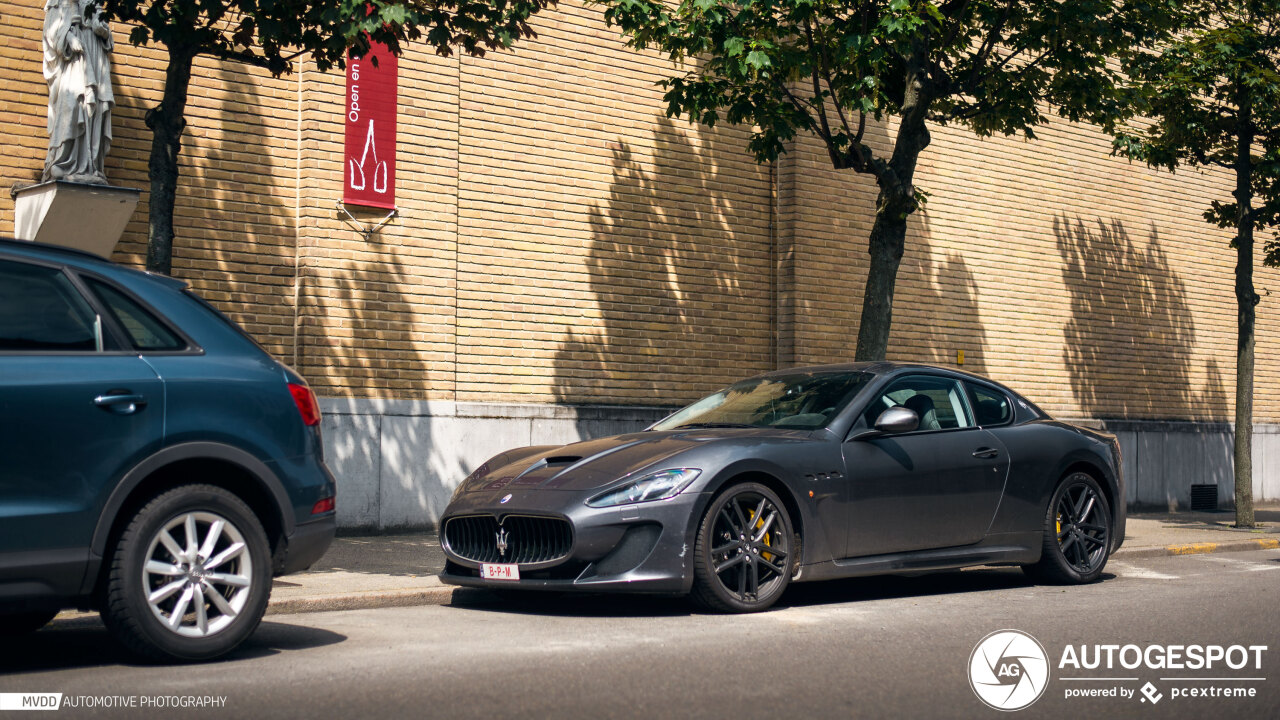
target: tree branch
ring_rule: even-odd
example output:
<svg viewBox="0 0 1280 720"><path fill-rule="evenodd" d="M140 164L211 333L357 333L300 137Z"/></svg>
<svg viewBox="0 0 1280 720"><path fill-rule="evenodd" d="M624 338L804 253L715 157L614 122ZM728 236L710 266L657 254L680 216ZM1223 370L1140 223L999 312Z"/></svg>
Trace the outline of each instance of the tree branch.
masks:
<svg viewBox="0 0 1280 720"><path fill-rule="evenodd" d="M824 101L822 96L818 65L815 65L811 74L813 87L814 97L813 103L818 111L818 115L825 137L831 137ZM807 18L805 22L806 33L811 54L817 51L813 31ZM834 153L834 147L830 150Z"/></svg>
<svg viewBox="0 0 1280 720"><path fill-rule="evenodd" d="M824 38L822 44L818 53L823 75L826 81L828 90L832 98L842 126L845 133L851 135L853 134L844 111L843 105L837 93L826 52L827 47ZM812 30L810 29L810 49L814 49ZM857 137L861 138L861 128Z"/></svg>
<svg viewBox="0 0 1280 720"><path fill-rule="evenodd" d="M824 135L802 102L795 97L787 87L785 81L775 76L779 88L790 102L805 118L810 130L821 137L825 142L830 143L830 139L829 135Z"/></svg>
<svg viewBox="0 0 1280 720"><path fill-rule="evenodd" d="M980 76L980 71L1002 36L1003 29L1009 18L1011 10L1006 8L1000 19L991 29L974 59L974 65L965 87L974 87Z"/></svg>
<svg viewBox="0 0 1280 720"><path fill-rule="evenodd" d="M962 0L958 10L954 16L952 26L945 39L942 45L943 48L949 47L955 38L961 28L971 0ZM953 17L948 14L950 7L954 7L953 3L946 3L938 10L946 17Z"/></svg>
<svg viewBox="0 0 1280 720"><path fill-rule="evenodd" d="M239 62L256 67L265 68L270 67L267 58L257 55L249 50L240 51L217 49L209 49L208 54L223 60Z"/></svg>

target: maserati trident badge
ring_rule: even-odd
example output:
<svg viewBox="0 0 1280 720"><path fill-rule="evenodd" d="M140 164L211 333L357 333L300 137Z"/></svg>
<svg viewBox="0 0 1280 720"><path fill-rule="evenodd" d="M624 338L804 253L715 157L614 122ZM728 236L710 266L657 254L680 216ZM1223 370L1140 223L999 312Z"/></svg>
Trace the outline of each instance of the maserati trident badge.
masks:
<svg viewBox="0 0 1280 720"><path fill-rule="evenodd" d="M508 534L505 528L500 528L496 534L496 546L500 555L500 558L505 558L505 552L508 547Z"/></svg>

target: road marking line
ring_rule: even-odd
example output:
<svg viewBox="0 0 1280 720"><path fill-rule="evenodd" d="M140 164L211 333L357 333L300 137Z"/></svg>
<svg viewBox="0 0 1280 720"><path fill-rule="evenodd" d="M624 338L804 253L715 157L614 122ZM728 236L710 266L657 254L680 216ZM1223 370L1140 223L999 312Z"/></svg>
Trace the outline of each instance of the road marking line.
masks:
<svg viewBox="0 0 1280 720"><path fill-rule="evenodd" d="M1162 580L1176 580L1181 579L1180 576L1166 574L1145 568L1139 568L1120 563L1112 562L1109 566L1117 571L1120 576L1139 579Z"/></svg>
<svg viewBox="0 0 1280 720"><path fill-rule="evenodd" d="M1214 558L1204 557L1203 560L1207 562L1220 562L1239 567L1240 571L1245 571L1252 572L1274 570L1280 570L1280 565L1260 563L1254 561L1223 557L1216 557Z"/></svg>

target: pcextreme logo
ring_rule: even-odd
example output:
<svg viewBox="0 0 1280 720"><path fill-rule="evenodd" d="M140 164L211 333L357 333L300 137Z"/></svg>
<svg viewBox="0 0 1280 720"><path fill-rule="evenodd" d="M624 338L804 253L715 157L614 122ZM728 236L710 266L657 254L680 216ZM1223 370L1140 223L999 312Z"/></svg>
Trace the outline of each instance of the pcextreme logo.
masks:
<svg viewBox="0 0 1280 720"><path fill-rule="evenodd" d="M969 665L969 678L971 687L979 699L988 706L1001 711L1013 711L1022 709L1034 703L1043 695L1049 681L1049 663L1047 654L1043 647L1033 636L1017 630L1007 629L990 633L976 645L971 655Z"/></svg>

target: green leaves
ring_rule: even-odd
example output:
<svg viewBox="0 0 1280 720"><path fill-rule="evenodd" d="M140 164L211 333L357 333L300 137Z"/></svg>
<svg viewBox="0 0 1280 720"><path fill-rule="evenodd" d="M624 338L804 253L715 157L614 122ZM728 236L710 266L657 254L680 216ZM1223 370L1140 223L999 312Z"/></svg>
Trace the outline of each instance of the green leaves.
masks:
<svg viewBox="0 0 1280 720"><path fill-rule="evenodd" d="M747 54L745 60L746 64L757 71L767 68L771 65L771 61L768 55L764 52L760 50L753 50Z"/></svg>
<svg viewBox="0 0 1280 720"><path fill-rule="evenodd" d="M659 49L678 62L689 63L678 81L665 84L669 112L697 122L727 120L755 127L752 149L759 161L774 159L788 140L801 132L813 133L825 143L836 167L876 173L879 165L863 134L868 120L919 111L926 120L942 124L964 124L980 135L1026 133L1047 120L1043 108L1049 104L1070 118L1098 120L1117 114L1116 77L1106 60L1165 32L1167 14L1159 11L1169 0L1071 0L844 0L683 0L671 6L652 0L593 0L635 47Z"/></svg>
<svg viewBox="0 0 1280 720"><path fill-rule="evenodd" d="M1120 121L1114 128L1113 153L1172 171L1181 165L1228 168L1239 177L1250 202L1248 213L1241 213L1239 189L1234 200L1214 199L1204 215L1206 220L1222 228L1257 230L1280 228L1280 96L1280 0L1244 0L1233 5L1185 1L1174 15L1180 24L1179 30L1151 48L1124 55L1123 66L1130 79L1122 89L1122 97L1138 121ZM1267 263L1280 264L1280 249L1274 240L1265 246Z"/></svg>
<svg viewBox="0 0 1280 720"><path fill-rule="evenodd" d="M155 41L174 49L253 64L279 75L291 71L295 57L308 54L321 70L344 65L348 49L363 53L372 41L382 42L398 54L405 42L425 39L441 55L451 55L455 48L480 57L488 50L509 47L520 39L536 36L528 21L535 14L553 4L555 0L326 0L319 2L292 0L100 0L105 17L135 24L129 41L140 46Z"/></svg>

